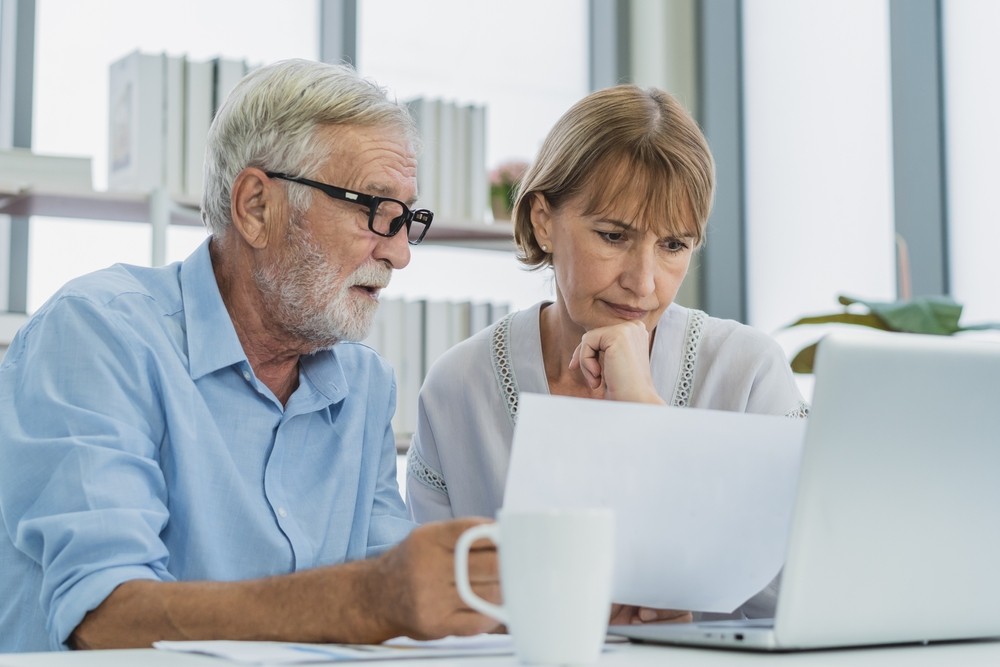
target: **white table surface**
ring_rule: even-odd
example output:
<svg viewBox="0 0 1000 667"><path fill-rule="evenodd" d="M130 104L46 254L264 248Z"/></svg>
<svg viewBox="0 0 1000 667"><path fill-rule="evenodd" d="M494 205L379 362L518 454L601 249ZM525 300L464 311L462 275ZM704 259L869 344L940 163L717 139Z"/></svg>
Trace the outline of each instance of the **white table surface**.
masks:
<svg viewBox="0 0 1000 667"><path fill-rule="evenodd" d="M879 667L997 667L1000 663L1000 641L991 641L933 645L816 651L798 653L768 654L705 649L694 649L641 645L620 645L602 655L596 666L642 667L666 665L670 667L714 667L776 665L783 667L864 667L869 665ZM238 664L210 657L150 649L129 650L47 653L0 654L0 667L88 667L163 666L191 667ZM515 667L519 664L513 656L472 658L418 659L336 664L355 664L361 667L431 667ZM334 663L309 663L313 665Z"/></svg>

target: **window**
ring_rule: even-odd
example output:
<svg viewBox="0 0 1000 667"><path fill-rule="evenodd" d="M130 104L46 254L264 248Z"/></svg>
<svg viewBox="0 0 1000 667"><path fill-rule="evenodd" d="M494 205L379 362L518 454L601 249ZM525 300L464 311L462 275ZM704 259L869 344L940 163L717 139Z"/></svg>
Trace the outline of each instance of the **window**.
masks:
<svg viewBox="0 0 1000 667"><path fill-rule="evenodd" d="M509 159L532 160L548 130L571 105L587 93L587 3L583 0L507 0L495 3L480 3L463 0L358 0L358 70L387 87L402 101L420 96L487 105L486 163L489 168ZM410 265L385 292L406 297L432 296L444 299L471 299L510 303L516 309L551 296L550 272L526 273L508 252L440 247L424 244L414 254Z"/></svg>
<svg viewBox="0 0 1000 667"><path fill-rule="evenodd" d="M314 0L285 0L277 13L273 3L260 0L173 0L168 3L121 0L81 3L74 0L37 0L36 13L35 105L32 148L37 152L93 156L94 187L104 189L107 181L108 67L114 61L137 48L145 52L167 52L200 60L220 55L257 63L292 57L316 58L318 51L317 8ZM33 311L68 279L115 262L149 264L150 231L147 225L33 217L31 221L28 310ZM184 258L205 236L204 229L171 227L168 236L168 260Z"/></svg>
<svg viewBox="0 0 1000 667"><path fill-rule="evenodd" d="M837 308L836 295L844 293L877 300L895 299L888 0L801 0L754 0L743 3L747 245L748 322L770 333L802 315Z"/></svg>
<svg viewBox="0 0 1000 667"><path fill-rule="evenodd" d="M997 186L997 157L1000 153L1000 128L996 120L996 110L1000 105L1000 91L996 84L1000 74L1000 43L996 39L1000 26L1000 3L974 0L947 0L942 5L945 93L945 118L951 291L956 300L964 304L963 323L1000 321L996 287L1000 282L1000 266L995 258L1000 241L1000 203L995 194Z"/></svg>

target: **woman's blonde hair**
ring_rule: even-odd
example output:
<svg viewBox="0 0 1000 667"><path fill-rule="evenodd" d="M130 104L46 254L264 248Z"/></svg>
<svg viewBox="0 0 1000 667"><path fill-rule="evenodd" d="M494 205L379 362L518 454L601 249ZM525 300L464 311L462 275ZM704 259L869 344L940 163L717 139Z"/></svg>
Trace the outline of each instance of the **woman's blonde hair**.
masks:
<svg viewBox="0 0 1000 667"><path fill-rule="evenodd" d="M643 88L633 85L620 85L592 93L575 104L557 122L544 141L537 158L519 182L512 216L519 261L535 269L551 265L550 255L539 247L531 222L531 207L536 195L543 195L551 207L558 208L577 195L585 195L584 214L602 214L625 203L631 219L643 221L676 236L694 237L696 247L702 243L714 193L714 163L708 144L692 116L669 94L657 88Z"/></svg>

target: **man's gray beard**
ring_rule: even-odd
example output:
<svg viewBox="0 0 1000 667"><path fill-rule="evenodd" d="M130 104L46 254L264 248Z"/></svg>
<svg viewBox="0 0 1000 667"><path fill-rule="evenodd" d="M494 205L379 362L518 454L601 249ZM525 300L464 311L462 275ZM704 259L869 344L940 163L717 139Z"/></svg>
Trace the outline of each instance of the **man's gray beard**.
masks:
<svg viewBox="0 0 1000 667"><path fill-rule="evenodd" d="M383 286L389 282L390 269L376 262L369 262L342 280L340 267L333 267L297 221L291 221L287 235L288 251L283 258L267 266L256 266L252 275L266 307L288 333L315 345L314 350L327 349L342 341L360 341L366 338L371 327L378 303L374 299L353 297L350 293L351 286L359 284Z"/></svg>

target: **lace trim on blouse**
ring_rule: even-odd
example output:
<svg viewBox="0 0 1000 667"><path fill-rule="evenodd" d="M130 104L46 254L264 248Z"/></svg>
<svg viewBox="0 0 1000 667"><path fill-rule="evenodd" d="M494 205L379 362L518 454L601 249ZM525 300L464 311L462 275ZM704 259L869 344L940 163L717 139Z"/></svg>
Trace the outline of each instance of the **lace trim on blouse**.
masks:
<svg viewBox="0 0 1000 667"><path fill-rule="evenodd" d="M511 423L516 423L518 404L518 388L510 357L510 327L514 312L506 316L495 325L491 338L491 354L495 377L501 396L504 400ZM686 330L681 372L674 393L672 405L679 407L686 407L690 400L699 348L707 315L700 310L691 310Z"/></svg>
<svg viewBox="0 0 1000 667"><path fill-rule="evenodd" d="M805 402L800 402L798 406L794 409L786 413L784 416L791 418L797 418L802 419L808 417L810 408Z"/></svg>
<svg viewBox="0 0 1000 667"><path fill-rule="evenodd" d="M677 407L687 407L691 397L699 348L702 338L705 322L707 315L703 311L691 309L685 335L680 373L675 388L671 405Z"/></svg>
<svg viewBox="0 0 1000 667"><path fill-rule="evenodd" d="M510 332L511 322L515 313L509 313L494 326L491 338L491 353L494 375L497 382L501 397L504 400L508 415L512 423L516 425L519 392L510 357Z"/></svg>
<svg viewBox="0 0 1000 667"><path fill-rule="evenodd" d="M428 466L425 461L421 458L414 447L409 447L407 454L407 470L410 475L425 486L431 489L447 496L448 492L446 483L442 475Z"/></svg>

